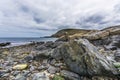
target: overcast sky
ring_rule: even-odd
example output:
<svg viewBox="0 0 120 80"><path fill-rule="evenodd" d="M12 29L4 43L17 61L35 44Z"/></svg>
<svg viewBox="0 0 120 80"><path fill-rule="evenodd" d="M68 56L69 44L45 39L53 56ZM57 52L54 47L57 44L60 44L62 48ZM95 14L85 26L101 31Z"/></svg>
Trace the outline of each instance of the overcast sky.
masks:
<svg viewBox="0 0 120 80"><path fill-rule="evenodd" d="M97 29L101 29L109 26L118 25L120 24L120 0L0 0L0 37L36 37L50 35L57 31L58 30L65 28L72 28Z"/></svg>

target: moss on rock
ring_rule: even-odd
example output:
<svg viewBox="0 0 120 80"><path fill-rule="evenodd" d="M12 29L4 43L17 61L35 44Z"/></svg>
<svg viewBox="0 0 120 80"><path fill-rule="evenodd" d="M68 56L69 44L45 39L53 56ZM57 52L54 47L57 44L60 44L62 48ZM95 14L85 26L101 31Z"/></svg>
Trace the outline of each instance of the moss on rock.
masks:
<svg viewBox="0 0 120 80"><path fill-rule="evenodd" d="M66 80L64 78L59 75L55 75L52 80Z"/></svg>

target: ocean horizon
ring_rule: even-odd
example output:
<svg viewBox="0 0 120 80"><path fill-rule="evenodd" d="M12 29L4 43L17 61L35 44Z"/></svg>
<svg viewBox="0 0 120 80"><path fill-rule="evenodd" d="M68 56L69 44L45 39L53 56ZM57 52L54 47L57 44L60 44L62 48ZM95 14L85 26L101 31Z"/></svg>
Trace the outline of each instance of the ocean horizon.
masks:
<svg viewBox="0 0 120 80"><path fill-rule="evenodd" d="M38 37L8 37L2 38L1 36L0 41L0 43L5 43L9 42L12 43L8 46L6 47L17 46L27 44L33 42L42 42L53 41L53 42L58 38L52 38Z"/></svg>

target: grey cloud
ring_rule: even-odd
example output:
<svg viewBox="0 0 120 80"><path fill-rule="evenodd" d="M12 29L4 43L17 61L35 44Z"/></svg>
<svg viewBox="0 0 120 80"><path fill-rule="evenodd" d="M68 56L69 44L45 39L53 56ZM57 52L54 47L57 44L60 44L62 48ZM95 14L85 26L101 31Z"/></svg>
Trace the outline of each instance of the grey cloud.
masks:
<svg viewBox="0 0 120 80"><path fill-rule="evenodd" d="M28 13L30 10L27 6L21 5L20 7L21 11Z"/></svg>
<svg viewBox="0 0 120 80"><path fill-rule="evenodd" d="M8 28L10 31L14 31L14 29L12 26L16 27L15 30L18 26L23 33L32 32L40 33L45 32L44 34L46 34L46 30L47 31L51 33L58 30L68 28L75 28L94 29L100 29L109 26L116 25L120 23L120 17L119 10L120 12L120 7L118 4L120 1L118 0L97 0L99 1L93 0L73 0L57 0L59 1L53 0L45 0L47 1L39 0L1 0L0 3L0 24L0 28L3 28L1 25L6 27L10 27ZM5 31L5 27L4 29Z"/></svg>
<svg viewBox="0 0 120 80"><path fill-rule="evenodd" d="M95 23L99 23L103 21L102 20L106 17L98 14L94 14L94 15L87 17L87 19L85 19L85 22Z"/></svg>

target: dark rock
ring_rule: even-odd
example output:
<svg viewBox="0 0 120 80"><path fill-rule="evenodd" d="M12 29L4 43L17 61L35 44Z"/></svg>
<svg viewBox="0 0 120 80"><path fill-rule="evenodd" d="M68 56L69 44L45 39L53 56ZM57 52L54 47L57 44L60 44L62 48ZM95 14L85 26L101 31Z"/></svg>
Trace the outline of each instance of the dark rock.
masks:
<svg viewBox="0 0 120 80"><path fill-rule="evenodd" d="M11 44L10 42L5 42L7 43L0 43L0 47L2 47L7 46Z"/></svg>
<svg viewBox="0 0 120 80"><path fill-rule="evenodd" d="M109 36L105 38L97 40L94 40L90 42L92 43L96 46L103 46L105 49L110 50L116 50L120 48L120 35L116 35L112 36Z"/></svg>
<svg viewBox="0 0 120 80"><path fill-rule="evenodd" d="M53 44L54 46L54 42L50 41L49 41L47 42L46 42L44 46L52 48L50 47L54 47Z"/></svg>
<svg viewBox="0 0 120 80"><path fill-rule="evenodd" d="M37 45L41 45L45 43L46 42L36 42Z"/></svg>
<svg viewBox="0 0 120 80"><path fill-rule="evenodd" d="M28 62L32 60L33 60L34 57L31 55L29 55L25 57L24 60Z"/></svg>
<svg viewBox="0 0 120 80"><path fill-rule="evenodd" d="M104 55L105 54L100 53L95 46L94 46L85 39L79 39L81 40L74 41L67 43L62 46L61 45L60 51L64 60L64 61L71 71L72 71L79 74L79 75L84 76L91 76L91 77L96 75L100 76L104 75L102 76L107 76L114 77L119 73L115 67L114 66L112 62L113 61L108 60Z"/></svg>
<svg viewBox="0 0 120 80"><path fill-rule="evenodd" d="M54 65L57 61L54 59L50 60L49 63L50 65Z"/></svg>
<svg viewBox="0 0 120 80"><path fill-rule="evenodd" d="M115 54L114 53L115 59L118 63L119 61L120 63L120 50L117 50Z"/></svg>
<svg viewBox="0 0 120 80"><path fill-rule="evenodd" d="M65 77L66 80L82 80L78 74L68 71L64 70L63 70L60 72L61 76Z"/></svg>

